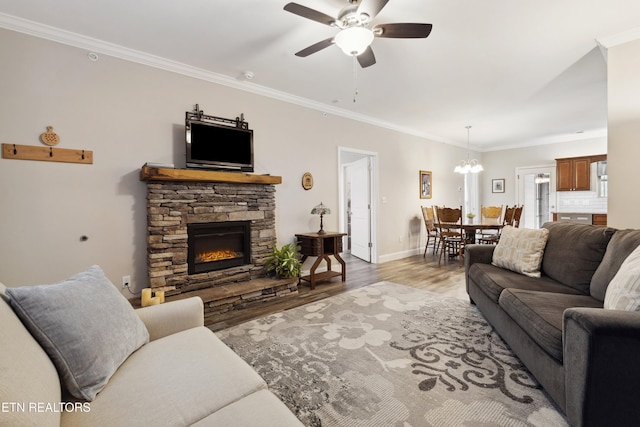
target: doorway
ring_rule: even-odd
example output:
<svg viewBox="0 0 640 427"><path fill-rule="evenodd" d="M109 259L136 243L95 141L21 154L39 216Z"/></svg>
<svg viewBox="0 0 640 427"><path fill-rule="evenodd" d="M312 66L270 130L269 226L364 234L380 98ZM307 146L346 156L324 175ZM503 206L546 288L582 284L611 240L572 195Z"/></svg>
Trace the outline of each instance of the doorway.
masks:
<svg viewBox="0 0 640 427"><path fill-rule="evenodd" d="M552 214L556 207L556 169L555 165L543 166L516 168L516 175L518 183L517 190L517 203L524 206L520 227L535 229L539 229L543 224L552 220Z"/></svg>
<svg viewBox="0 0 640 427"><path fill-rule="evenodd" d="M346 241L343 246L350 254L368 262L376 263L377 255L375 233L376 214L375 197L375 182L377 163L377 153L339 147L339 225L341 232L347 233Z"/></svg>

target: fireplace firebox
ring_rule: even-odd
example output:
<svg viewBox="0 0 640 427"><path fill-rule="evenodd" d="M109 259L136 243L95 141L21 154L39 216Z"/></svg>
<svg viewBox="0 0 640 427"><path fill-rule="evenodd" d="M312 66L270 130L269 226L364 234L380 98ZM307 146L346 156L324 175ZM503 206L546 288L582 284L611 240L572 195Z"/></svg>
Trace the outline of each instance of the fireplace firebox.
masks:
<svg viewBox="0 0 640 427"><path fill-rule="evenodd" d="M218 222L189 224L187 227L188 241L188 274L194 274L224 269L251 263L251 248L250 221L235 221L233 222Z"/></svg>

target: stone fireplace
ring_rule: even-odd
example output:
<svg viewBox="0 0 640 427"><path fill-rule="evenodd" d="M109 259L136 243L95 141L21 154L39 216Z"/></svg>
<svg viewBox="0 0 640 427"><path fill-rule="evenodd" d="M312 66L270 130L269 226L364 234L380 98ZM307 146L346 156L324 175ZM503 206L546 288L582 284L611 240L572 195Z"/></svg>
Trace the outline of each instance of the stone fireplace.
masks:
<svg viewBox="0 0 640 427"><path fill-rule="evenodd" d="M275 222L275 184L282 182L280 177L224 172L155 168L143 166L140 179L147 182L147 251L149 283L154 290L164 290L169 300L199 295L205 303L205 323L215 323L223 313L248 307L256 303L297 292L297 280L274 280L266 278L265 260L276 243Z"/></svg>

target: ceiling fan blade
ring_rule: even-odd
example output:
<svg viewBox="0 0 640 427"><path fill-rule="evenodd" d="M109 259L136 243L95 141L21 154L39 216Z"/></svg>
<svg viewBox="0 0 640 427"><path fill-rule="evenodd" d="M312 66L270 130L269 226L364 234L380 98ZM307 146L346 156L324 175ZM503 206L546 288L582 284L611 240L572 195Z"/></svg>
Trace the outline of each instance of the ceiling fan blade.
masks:
<svg viewBox="0 0 640 427"><path fill-rule="evenodd" d="M375 64L376 62L375 56L371 47L369 46L363 53L357 56L357 59L361 67L364 68L368 67Z"/></svg>
<svg viewBox="0 0 640 427"><path fill-rule="evenodd" d="M364 13L368 15L372 20L385 6L389 0L362 0L362 2L358 8L357 11L358 14Z"/></svg>
<svg viewBox="0 0 640 427"><path fill-rule="evenodd" d="M333 44L333 37L321 41L314 44L296 53L295 55L301 57L305 57L317 52Z"/></svg>
<svg viewBox="0 0 640 427"><path fill-rule="evenodd" d="M387 38L427 38L432 29L432 24L418 23L392 23L390 24L385 24L377 25L373 30L376 37Z"/></svg>
<svg viewBox="0 0 640 427"><path fill-rule="evenodd" d="M318 11L296 3L291 2L284 6L284 10L305 18L327 25L331 25L335 22L335 18Z"/></svg>

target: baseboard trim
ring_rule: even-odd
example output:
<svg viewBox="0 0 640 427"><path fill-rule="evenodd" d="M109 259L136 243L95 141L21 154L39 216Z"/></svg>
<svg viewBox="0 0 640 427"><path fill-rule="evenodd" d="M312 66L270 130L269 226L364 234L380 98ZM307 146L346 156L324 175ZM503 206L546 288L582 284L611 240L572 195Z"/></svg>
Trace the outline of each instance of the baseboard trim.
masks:
<svg viewBox="0 0 640 427"><path fill-rule="evenodd" d="M378 262L383 263L387 262L401 259L417 255L422 254L422 249L418 248L402 251L389 254L381 255L378 258Z"/></svg>

